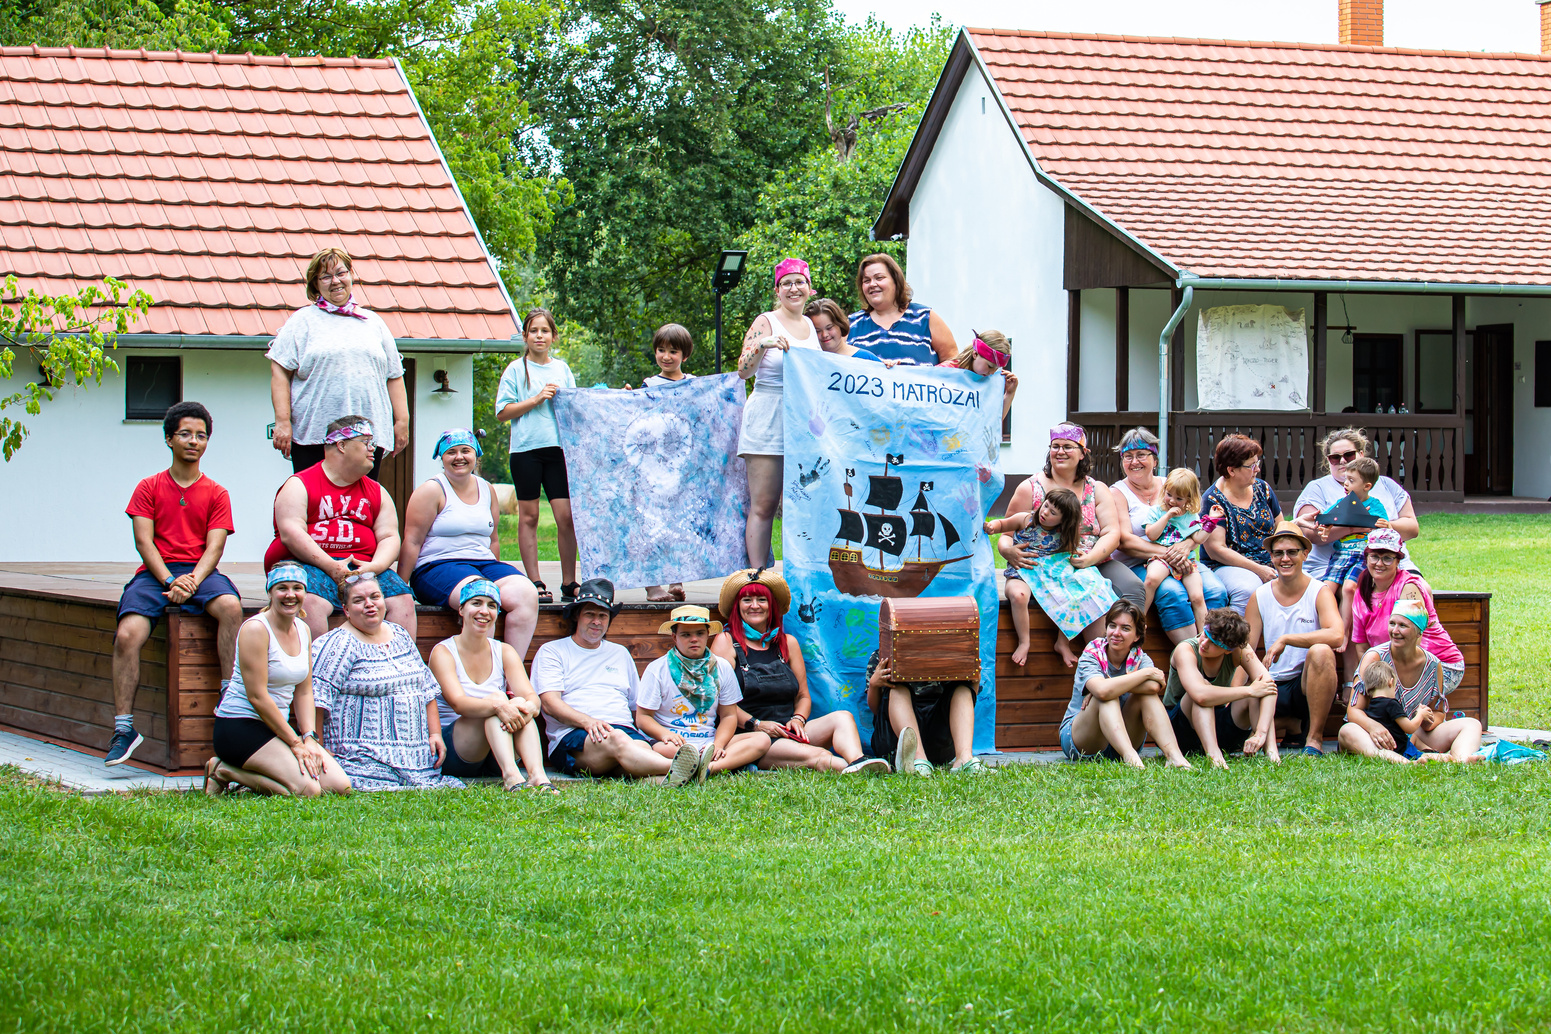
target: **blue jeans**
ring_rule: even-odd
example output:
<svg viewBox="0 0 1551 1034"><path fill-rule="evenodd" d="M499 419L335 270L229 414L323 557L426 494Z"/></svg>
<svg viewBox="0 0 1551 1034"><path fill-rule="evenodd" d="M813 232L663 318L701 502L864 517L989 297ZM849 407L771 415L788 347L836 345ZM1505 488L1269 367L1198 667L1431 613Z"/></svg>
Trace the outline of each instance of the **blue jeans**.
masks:
<svg viewBox="0 0 1551 1034"><path fill-rule="evenodd" d="M1158 586L1154 603L1160 624L1166 631L1195 626L1195 616L1187 592L1182 582L1171 575ZM1228 605L1229 593L1215 573L1198 562L1196 568L1201 577L1204 601L1208 610ZM1132 564L1132 570L1145 582L1146 572L1146 562Z"/></svg>

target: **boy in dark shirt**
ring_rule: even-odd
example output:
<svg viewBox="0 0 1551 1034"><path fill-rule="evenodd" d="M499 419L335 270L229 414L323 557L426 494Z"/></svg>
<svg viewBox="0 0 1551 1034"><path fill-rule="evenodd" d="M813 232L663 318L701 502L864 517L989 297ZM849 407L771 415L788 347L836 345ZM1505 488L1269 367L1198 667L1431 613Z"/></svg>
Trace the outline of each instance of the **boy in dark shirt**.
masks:
<svg viewBox="0 0 1551 1034"><path fill-rule="evenodd" d="M1420 726L1428 709L1420 706L1416 717L1408 717L1401 703L1396 697L1396 673L1393 667L1382 660L1373 659L1364 667L1363 674L1367 700L1366 713L1385 728L1393 736L1396 750L1380 750L1379 756L1394 763L1404 763L1419 760L1423 753L1411 743L1410 737Z"/></svg>

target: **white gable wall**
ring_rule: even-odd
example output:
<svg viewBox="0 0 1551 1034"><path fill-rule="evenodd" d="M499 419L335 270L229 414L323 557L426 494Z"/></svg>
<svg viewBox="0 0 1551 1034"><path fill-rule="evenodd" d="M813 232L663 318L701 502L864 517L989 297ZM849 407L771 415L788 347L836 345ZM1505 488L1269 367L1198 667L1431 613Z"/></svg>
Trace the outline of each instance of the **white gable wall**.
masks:
<svg viewBox="0 0 1551 1034"><path fill-rule="evenodd" d="M0 538L0 562L138 562L128 518L123 511L138 480L170 466L160 421L125 421L125 383L121 372L85 389L61 388L38 416L23 418L32 433L10 463L0 462L0 524L9 532ZM262 352L206 349L175 351L124 348L113 354L122 370L127 354L183 356L183 398L205 404L216 426L201 469L230 492L236 533L229 539L223 559L230 562L259 561L272 538L272 505L275 492L291 471L291 463L276 452L266 434L273 417L269 393L270 367ZM431 452L439 435L450 426L469 426L472 419L472 360L469 355L404 354L417 360L414 461L416 483L434 475ZM30 361L18 361L13 381L0 383L0 392L11 393L37 373ZM431 371L447 367L456 395L435 395Z"/></svg>
<svg viewBox="0 0 1551 1034"><path fill-rule="evenodd" d="M1018 136L1004 116L1000 103L976 66L971 66L959 89L911 201L907 275L916 299L942 315L962 347L972 341L972 329L996 329L1011 337L1019 388L1012 408L1012 441L1002 448L1001 466L1008 475L1034 471L1044 463L1046 429L1066 416L1066 296L1063 286L1064 204L1058 196L1037 181Z"/></svg>

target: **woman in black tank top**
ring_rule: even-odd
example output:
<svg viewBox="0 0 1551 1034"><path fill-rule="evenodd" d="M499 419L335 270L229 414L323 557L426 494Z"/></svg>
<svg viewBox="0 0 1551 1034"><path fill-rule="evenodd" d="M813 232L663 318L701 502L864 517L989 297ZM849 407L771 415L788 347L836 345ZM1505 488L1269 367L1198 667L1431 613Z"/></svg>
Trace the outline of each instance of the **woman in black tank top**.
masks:
<svg viewBox="0 0 1551 1034"><path fill-rule="evenodd" d="M772 747L758 763L760 768L806 767L821 771L860 772L888 772L888 762L864 755L854 716L844 709L810 720L812 708L801 651L794 637L784 632L781 620L790 603L790 591L781 577L762 569L736 572L723 583L719 609L726 619L726 629L712 642L711 651L733 664L743 694L738 717L744 728L766 732L772 739Z"/></svg>

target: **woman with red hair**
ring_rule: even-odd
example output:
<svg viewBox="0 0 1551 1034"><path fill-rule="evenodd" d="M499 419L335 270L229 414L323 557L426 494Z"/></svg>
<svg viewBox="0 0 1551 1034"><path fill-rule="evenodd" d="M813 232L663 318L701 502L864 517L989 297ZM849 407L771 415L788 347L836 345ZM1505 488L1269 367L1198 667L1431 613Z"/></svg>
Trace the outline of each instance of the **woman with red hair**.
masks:
<svg viewBox="0 0 1551 1034"><path fill-rule="evenodd" d="M727 628L715 638L710 650L733 665L743 694L738 716L744 731L763 731L771 737L772 745L757 765L762 769L800 767L851 774L890 771L888 761L864 755L854 715L842 709L809 721L812 707L802 654L795 638L783 630L782 619L790 604L790 590L780 576L761 568L735 572L724 581L718 605Z"/></svg>

